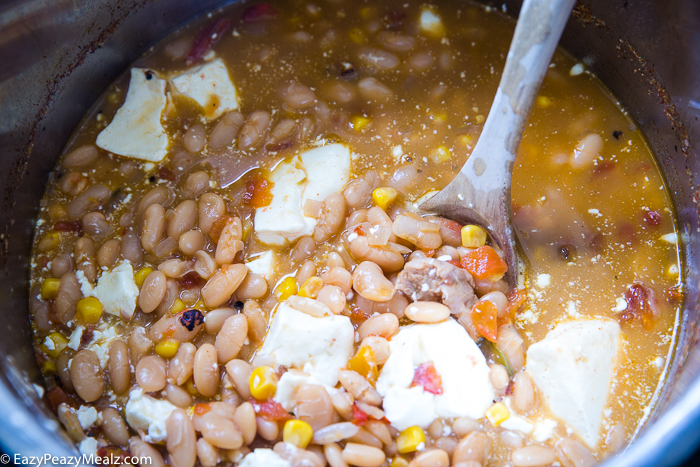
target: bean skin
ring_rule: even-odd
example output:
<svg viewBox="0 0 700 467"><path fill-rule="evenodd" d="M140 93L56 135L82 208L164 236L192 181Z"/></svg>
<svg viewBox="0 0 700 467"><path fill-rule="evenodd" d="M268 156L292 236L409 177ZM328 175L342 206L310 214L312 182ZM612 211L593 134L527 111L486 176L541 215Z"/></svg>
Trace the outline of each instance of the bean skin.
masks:
<svg viewBox="0 0 700 467"><path fill-rule="evenodd" d="M166 277L164 273L160 271L153 271L145 279L139 294L138 302L139 306L144 313L151 313L158 307L166 293Z"/></svg>
<svg viewBox="0 0 700 467"><path fill-rule="evenodd" d="M95 353L89 350L83 349L78 352L73 358L70 365L70 375L76 392L81 398L87 402L92 402L101 397L104 391L104 380L102 371L99 360Z"/></svg>
<svg viewBox="0 0 700 467"><path fill-rule="evenodd" d="M301 237L296 243L292 250L290 254L291 259L296 263L306 259L315 251L316 247L316 242L310 237Z"/></svg>
<svg viewBox="0 0 700 467"><path fill-rule="evenodd" d="M342 452L343 460L349 464L360 467L379 467L384 463L386 456L382 450L375 447L354 443L347 443Z"/></svg>
<svg viewBox="0 0 700 467"><path fill-rule="evenodd" d="M226 319L220 331L217 335L215 343L219 363L226 364L237 356L247 337L248 331L248 324L245 314L236 314Z"/></svg>
<svg viewBox="0 0 700 467"><path fill-rule="evenodd" d="M244 264L234 264L232 265L224 265L209 279L202 289L202 297L207 307L214 308L219 306L227 302L246 276L248 270Z"/></svg>
<svg viewBox="0 0 700 467"><path fill-rule="evenodd" d="M422 301L417 301L407 305L405 309L405 316L413 321L423 323L436 323L447 319L450 315L450 309L446 306L438 302Z"/></svg>
<svg viewBox="0 0 700 467"><path fill-rule="evenodd" d="M336 286L342 290L343 294L347 296L350 292L352 288L352 283L353 277L351 273L342 267L334 267L322 274L321 278L324 284Z"/></svg>
<svg viewBox="0 0 700 467"><path fill-rule="evenodd" d="M205 319L205 331L209 334L215 336L221 329L226 319L237 313L233 308L225 307L213 310L206 314Z"/></svg>
<svg viewBox="0 0 700 467"><path fill-rule="evenodd" d="M243 281L236 291L236 296L243 301L250 299L258 299L263 297L268 292L268 285L266 279L262 275L250 272L248 273Z"/></svg>
<svg viewBox="0 0 700 467"><path fill-rule="evenodd" d="M193 399L191 395L184 389L174 384L167 384L165 388L166 397L169 402L178 407L186 409L193 405Z"/></svg>
<svg viewBox="0 0 700 467"><path fill-rule="evenodd" d="M119 255L120 249L120 243L117 239L112 239L103 243L103 244L98 251L97 256L97 260L98 264L101 268L104 267L111 268L115 263Z"/></svg>
<svg viewBox="0 0 700 467"><path fill-rule="evenodd" d="M139 459L147 458L151 461L140 465L140 467L165 467L165 463L159 451L148 443L144 442L137 436L133 436L129 441L129 449L131 454Z"/></svg>
<svg viewBox="0 0 700 467"><path fill-rule="evenodd" d="M73 392L74 388L70 377L70 373L69 362L72 356L69 352L64 351L58 356L56 360L57 374L59 377L62 386L65 390L69 392Z"/></svg>
<svg viewBox="0 0 700 467"><path fill-rule="evenodd" d="M194 227L197 215L197 203L192 200L185 200L172 210L171 210L166 213L167 223L167 235L174 239L179 239L182 234Z"/></svg>
<svg viewBox="0 0 700 467"><path fill-rule="evenodd" d="M491 450L492 441L485 433L478 431L474 431L463 438L458 444L453 456L453 462L455 463L471 461L476 461L486 466Z"/></svg>
<svg viewBox="0 0 700 467"><path fill-rule="evenodd" d="M77 269L83 272L88 281L94 283L97 275L97 271L95 257L95 248L93 240L88 237L84 236L79 238L74 245L74 255Z"/></svg>
<svg viewBox="0 0 700 467"><path fill-rule="evenodd" d="M181 191L181 196L188 198L194 198L204 191L209 187L210 178L208 173L203 171L199 171L193 173L188 176Z"/></svg>
<svg viewBox="0 0 700 467"><path fill-rule="evenodd" d="M530 376L521 370L514 378L513 393L513 404L516 409L525 415L534 408L536 399L534 384Z"/></svg>
<svg viewBox="0 0 700 467"><path fill-rule="evenodd" d="M187 256L192 256L198 251L204 248L205 244L205 239L203 234L198 230L191 230L186 232L185 232L179 237L178 244L179 249Z"/></svg>
<svg viewBox="0 0 700 467"><path fill-rule="evenodd" d="M127 232L122 238L120 253L123 258L135 265L140 264L143 258L143 251L141 246L139 237L134 232Z"/></svg>
<svg viewBox="0 0 700 467"><path fill-rule="evenodd" d="M61 278L65 274L74 270L74 265L72 257L68 254L58 254L51 262L51 273L54 278Z"/></svg>
<svg viewBox="0 0 700 467"><path fill-rule="evenodd" d="M166 447L169 454L169 465L173 467L194 467L196 460L196 435L194 427L187 414L183 409L175 409L166 420L166 430L167 434L166 443Z"/></svg>
<svg viewBox="0 0 700 467"><path fill-rule="evenodd" d="M109 363L108 367L110 380L113 389L116 395L122 395L127 392L131 384L131 372L129 360L128 346L123 340L119 339L112 342L109 351Z"/></svg>
<svg viewBox="0 0 700 467"><path fill-rule="evenodd" d="M535 445L531 445L516 450L511 453L511 458L512 462L515 467L537 467L550 465L556 461L556 455L554 450L547 447Z"/></svg>
<svg viewBox="0 0 700 467"><path fill-rule="evenodd" d="M214 222L226 213L226 206L224 200L218 195L214 193L203 193L198 200L198 224L201 231L205 234L209 233Z"/></svg>
<svg viewBox="0 0 700 467"><path fill-rule="evenodd" d="M56 314L60 322L65 324L72 320L75 314L75 306L82 296L80 289L80 285L74 273L66 273L61 277L57 296L54 303Z"/></svg>
<svg viewBox="0 0 700 467"><path fill-rule="evenodd" d="M160 356L146 356L139 361L135 369L136 380L140 387L144 389L145 392L153 392L162 390L166 384L166 363Z"/></svg>
<svg viewBox="0 0 700 467"><path fill-rule="evenodd" d="M243 312L247 317L249 329L249 336L253 342L260 342L264 339L267 328L267 322L261 308L258 303L252 300L247 300L244 305Z"/></svg>
<svg viewBox="0 0 700 467"><path fill-rule="evenodd" d="M295 412L299 419L308 423L312 426L313 430L316 431L332 423L334 412L330 396L324 387L320 385L310 384L304 384L297 390L296 395L297 406Z"/></svg>
<svg viewBox="0 0 700 467"><path fill-rule="evenodd" d="M352 275L353 287L360 295L369 300L383 302L389 301L394 294L394 284L384 276L381 268L376 264L370 261L364 261L355 268Z"/></svg>
<svg viewBox="0 0 700 467"><path fill-rule="evenodd" d="M150 252L163 239L166 229L165 209L159 204L153 204L145 210L141 239L141 245L145 251Z"/></svg>
<svg viewBox="0 0 700 467"><path fill-rule="evenodd" d="M197 457L202 467L215 467L218 463L220 454L218 449L203 438L199 438L196 443Z"/></svg>
<svg viewBox="0 0 700 467"><path fill-rule="evenodd" d="M168 380L173 382L179 386L186 383L187 380L192 376L195 356L197 349L193 344L187 342L180 345L175 355L169 362L167 373Z"/></svg>
<svg viewBox="0 0 700 467"><path fill-rule="evenodd" d="M217 391L219 383L219 370L217 362L218 358L216 348L210 344L202 344L196 352L194 359L193 375L195 386L201 395L207 397L213 397Z"/></svg>
<svg viewBox="0 0 700 467"><path fill-rule="evenodd" d="M117 410L112 407L107 407L101 411L102 419L102 426L105 434L111 443L117 446L126 447L128 443L129 439L128 429L122 417Z"/></svg>
<svg viewBox="0 0 700 467"><path fill-rule="evenodd" d="M342 194L335 193L330 195L324 200L322 210L314 231L314 241L319 244L325 242L339 231L345 220L347 212L347 204Z"/></svg>
<svg viewBox="0 0 700 467"><path fill-rule="evenodd" d="M201 151L206 143L206 135L204 127L202 124L197 123L188 128L183 135L182 140L183 147L190 153L195 154Z"/></svg>
<svg viewBox="0 0 700 467"><path fill-rule="evenodd" d="M245 150L256 147L258 146L270 123L270 114L266 111L255 111L249 115L247 119L238 131L238 148L241 150Z"/></svg>
<svg viewBox="0 0 700 467"><path fill-rule="evenodd" d="M92 162L96 160L99 154L96 146L90 145L85 145L77 148L65 155L62 162L62 166L66 168L83 168L89 166Z"/></svg>
<svg viewBox="0 0 700 467"><path fill-rule="evenodd" d="M242 435L245 445L249 445L254 441L257 429L255 410L250 402L246 402L237 407L233 420L236 427Z"/></svg>
<svg viewBox="0 0 700 467"><path fill-rule="evenodd" d="M204 414L201 421L200 431L204 439L214 446L225 449L237 449L242 446L243 442L242 436L235 426L233 421L212 410Z"/></svg>
<svg viewBox="0 0 700 467"><path fill-rule="evenodd" d="M279 427L276 421L269 421L261 417L256 417L257 433L264 439L268 441L273 441L278 438L279 434Z"/></svg>
<svg viewBox="0 0 700 467"><path fill-rule="evenodd" d="M211 148L215 150L223 148L227 146L231 146L241 126L242 126L246 118L239 112L235 111L233 112L228 112L221 117L212 130L209 137L209 144Z"/></svg>

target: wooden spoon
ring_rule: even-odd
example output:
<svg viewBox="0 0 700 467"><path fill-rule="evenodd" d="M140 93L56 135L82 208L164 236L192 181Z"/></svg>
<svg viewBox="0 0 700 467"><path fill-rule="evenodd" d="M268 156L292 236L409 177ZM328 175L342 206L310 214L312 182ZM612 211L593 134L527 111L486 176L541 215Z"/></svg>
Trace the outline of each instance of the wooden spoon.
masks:
<svg viewBox="0 0 700 467"><path fill-rule="evenodd" d="M460 222L477 224L485 228L503 252L508 268L505 279L512 287L516 284L519 270L513 229L511 225L511 184L513 164L526 122L554 52L571 11L575 0L525 0L515 30L500 83L487 119L473 152L453 181L419 206L422 211L437 214Z"/></svg>

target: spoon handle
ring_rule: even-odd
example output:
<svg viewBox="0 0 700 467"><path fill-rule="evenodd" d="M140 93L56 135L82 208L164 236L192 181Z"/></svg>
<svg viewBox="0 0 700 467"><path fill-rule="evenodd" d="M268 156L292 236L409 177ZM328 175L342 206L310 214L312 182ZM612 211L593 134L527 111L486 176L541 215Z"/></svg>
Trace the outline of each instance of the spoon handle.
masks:
<svg viewBox="0 0 700 467"><path fill-rule="evenodd" d="M488 190L495 187L510 186L512 167L523 132L524 128L558 42L572 9L575 0L525 0L521 11L508 54L506 63L495 98L481 134L472 155L465 164L462 170L476 188Z"/></svg>

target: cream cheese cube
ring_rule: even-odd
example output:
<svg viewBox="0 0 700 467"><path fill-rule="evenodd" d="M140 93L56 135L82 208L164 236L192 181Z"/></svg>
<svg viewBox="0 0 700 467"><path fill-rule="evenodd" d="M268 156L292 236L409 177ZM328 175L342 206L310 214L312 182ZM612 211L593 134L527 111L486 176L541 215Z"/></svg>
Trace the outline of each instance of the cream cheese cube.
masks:
<svg viewBox="0 0 700 467"><path fill-rule="evenodd" d="M442 36L444 33L444 26L441 19L433 9L429 7L424 7L421 12L420 19L420 26L423 31L429 34L436 36Z"/></svg>
<svg viewBox="0 0 700 467"><path fill-rule="evenodd" d="M110 152L120 155L153 162L161 161L166 155L169 141L161 122L161 116L166 104L165 88L166 81L159 78L157 74L150 70L139 68L132 68L129 86L124 104L116 113L112 121L98 136L96 142L97 146Z"/></svg>
<svg viewBox="0 0 700 467"><path fill-rule="evenodd" d="M97 412L95 408L91 406L85 406L81 405L77 411L75 411L77 417L82 429L87 430L93 426L97 422L98 418Z"/></svg>
<svg viewBox="0 0 700 467"><path fill-rule="evenodd" d="M291 464L269 448L258 448L246 455L240 463L238 467L291 467Z"/></svg>
<svg viewBox="0 0 700 467"><path fill-rule="evenodd" d="M426 428L438 417L453 418L464 416L479 420L494 401L495 393L490 381L490 370L482 353L460 324L450 318L440 323L432 324L417 324L403 327L390 342L390 356L382 368L375 388L384 398L384 406L386 417L396 429L401 430L416 425ZM415 369L420 365L431 361L442 380L442 395L436 395L424 391L422 387L410 387L413 381Z"/></svg>
<svg viewBox="0 0 700 467"><path fill-rule="evenodd" d="M154 443L165 441L167 435L166 428L166 420L177 407L166 400L159 400L144 394L143 389L139 388L130 392L128 401L125 410L127 423L134 429L142 433L144 441Z"/></svg>
<svg viewBox="0 0 700 467"><path fill-rule="evenodd" d="M348 317L339 315L327 316L318 318L299 311L282 301L278 307L263 345L259 354L272 356L277 364L290 368L300 369L320 383L332 388L338 383L338 371L345 367L354 350L354 329Z"/></svg>
<svg viewBox="0 0 700 467"><path fill-rule="evenodd" d="M267 280L271 278L276 262L275 253L272 251L266 251L245 264L250 272L261 275Z"/></svg>
<svg viewBox="0 0 700 467"><path fill-rule="evenodd" d="M590 448L595 449L600 440L602 422L614 374L620 347L620 326L615 320L604 318L574 320L561 323L548 333L544 339L530 346L527 352L527 371L531 376L539 391L543 402L548 406L552 413L573 429Z"/></svg>
<svg viewBox="0 0 700 467"><path fill-rule="evenodd" d="M172 79L172 83L179 92L193 99L203 108L207 119L212 120L217 118L224 113L239 108L239 102L236 91L224 62L219 58L204 65L192 69Z"/></svg>
<svg viewBox="0 0 700 467"><path fill-rule="evenodd" d="M139 294L139 290L134 281L134 272L130 263L125 261L108 272L104 272L100 277L96 287L89 293L98 299L107 313L118 316L127 321L130 321L135 311L137 301Z"/></svg>
<svg viewBox="0 0 700 467"><path fill-rule="evenodd" d="M317 220L303 215L303 208L306 200L310 199L322 202L329 194L341 192L348 183L350 175L350 152L349 147L335 143L309 150L289 162L280 163L272 174L270 180L274 185L271 191L272 199L270 205L256 210L254 221L254 228L257 238L263 243L271 245L283 245L304 236L312 236Z"/></svg>
<svg viewBox="0 0 700 467"><path fill-rule="evenodd" d="M78 445L78 450L82 456L96 456L98 448L100 447L96 439L91 437L87 437L81 441Z"/></svg>

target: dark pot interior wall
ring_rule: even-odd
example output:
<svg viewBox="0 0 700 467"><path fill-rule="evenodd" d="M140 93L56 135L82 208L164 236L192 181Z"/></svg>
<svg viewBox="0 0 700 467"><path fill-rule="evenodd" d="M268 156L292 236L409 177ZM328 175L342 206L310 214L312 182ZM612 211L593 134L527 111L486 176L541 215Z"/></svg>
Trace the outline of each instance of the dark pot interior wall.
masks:
<svg viewBox="0 0 700 467"><path fill-rule="evenodd" d="M37 206L48 174L57 156L82 116L110 81L146 48L190 18L226 2L219 0L91 0L12 0L0 6L0 142L0 268L0 298L4 306L0 344L0 401L8 408L7 423L0 424L0 439L6 451L59 449L55 422L31 417L39 412L36 395L27 381L36 381L38 374L30 344L30 330L27 318L27 261ZM690 400L700 388L692 385L700 370L699 352L691 353L697 341L698 285L700 274L697 195L692 175L700 165L692 150L700 140L700 73L700 6L692 0L649 1L619 0L583 0L579 2L562 39L563 45L592 69L607 84L643 130L660 161L678 211L680 231L685 242L687 302L682 334L670 384L662 398L662 406L683 397ZM684 440L664 454L670 463L687 452L677 446L690 446L700 434L685 429L690 421L700 419L700 407L685 406L671 410L637 449L632 449L619 465L653 465L653 457L677 437ZM504 2L510 14L517 14L519 1ZM642 450L654 443L658 443L656 450ZM50 438L36 447L36 439Z"/></svg>

